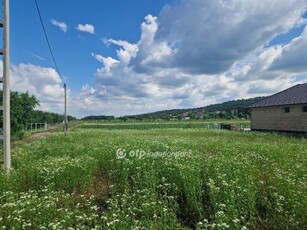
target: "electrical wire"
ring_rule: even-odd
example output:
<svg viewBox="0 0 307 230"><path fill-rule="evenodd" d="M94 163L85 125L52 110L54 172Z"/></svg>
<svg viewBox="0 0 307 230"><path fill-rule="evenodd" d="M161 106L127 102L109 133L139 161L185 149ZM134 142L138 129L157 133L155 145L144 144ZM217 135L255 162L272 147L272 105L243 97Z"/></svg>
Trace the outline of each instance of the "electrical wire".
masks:
<svg viewBox="0 0 307 230"><path fill-rule="evenodd" d="M66 84L63 79L61 75L56 61L50 44L47 34L42 18L39 6L38 5L37 0L35 0L35 3L36 7L39 17L40 21L45 37L50 53L55 67L58 74L61 80L64 85L65 88L66 86Z"/></svg>
<svg viewBox="0 0 307 230"><path fill-rule="evenodd" d="M57 72L63 84L64 92L64 105L65 103L64 110L64 122L65 126L64 127L64 131L67 131L68 127L67 117L66 106L67 101L66 95L66 91L67 89L66 84L63 79L61 75L56 61L53 53L52 50L47 34L42 18L40 10L38 4L37 0L35 0L35 3L38 14L40 20L41 26L42 26L46 41L47 41L48 46L53 62Z"/></svg>

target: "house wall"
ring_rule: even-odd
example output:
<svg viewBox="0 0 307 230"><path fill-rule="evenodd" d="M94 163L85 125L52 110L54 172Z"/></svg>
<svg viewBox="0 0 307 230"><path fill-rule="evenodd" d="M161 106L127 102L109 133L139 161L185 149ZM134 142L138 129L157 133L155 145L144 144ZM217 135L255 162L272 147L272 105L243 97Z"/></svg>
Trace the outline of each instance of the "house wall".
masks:
<svg viewBox="0 0 307 230"><path fill-rule="evenodd" d="M254 108L251 109L251 130L262 130L283 131L307 132L307 112L302 112L302 106L307 106L307 104L303 104L299 105L279 106L270 107ZM290 113L284 113L284 107L290 107Z"/></svg>

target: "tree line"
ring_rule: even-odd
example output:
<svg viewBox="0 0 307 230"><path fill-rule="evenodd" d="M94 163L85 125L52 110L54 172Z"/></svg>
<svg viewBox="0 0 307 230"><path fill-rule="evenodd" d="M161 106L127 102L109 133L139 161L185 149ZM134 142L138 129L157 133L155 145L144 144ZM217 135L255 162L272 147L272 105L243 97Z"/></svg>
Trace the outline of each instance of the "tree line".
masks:
<svg viewBox="0 0 307 230"><path fill-rule="evenodd" d="M254 98L244 99L228 101L222 103L209 105L204 107L183 109L178 109L166 110L149 113L134 115L130 115L118 117L102 115L97 115L87 116L81 119L83 120L88 121L94 121L92 120L101 121L140 121L163 120L171 120L194 119L202 120L211 119L250 119L250 110L249 106L259 101L264 99L266 97L256 97Z"/></svg>
<svg viewBox="0 0 307 230"><path fill-rule="evenodd" d="M266 97L255 97L255 98L235 100L224 102L222 103L209 105L204 107L183 109L178 109L166 110L150 113L135 115L131 115L117 118L120 120L140 120L138 121L147 120L155 120L159 119L164 120L180 120L188 118L191 119L199 119L203 120L208 119L250 119L250 110L249 106L259 101L264 99Z"/></svg>
<svg viewBox="0 0 307 230"><path fill-rule="evenodd" d="M37 110L34 109L39 106L39 102L37 98L33 95L31 95L27 92L23 93L15 92L11 91L11 131L13 135L26 129L29 123L58 123L64 121L64 116L60 114L48 112ZM3 127L3 113L0 113L0 127ZM0 101L3 101L3 94L1 89L0 92ZM71 116L67 116L69 121L77 119Z"/></svg>
<svg viewBox="0 0 307 230"><path fill-rule="evenodd" d="M81 119L82 120L87 121L102 120L110 121L115 119L115 117L114 116L100 115L90 115L92 116L87 116Z"/></svg>

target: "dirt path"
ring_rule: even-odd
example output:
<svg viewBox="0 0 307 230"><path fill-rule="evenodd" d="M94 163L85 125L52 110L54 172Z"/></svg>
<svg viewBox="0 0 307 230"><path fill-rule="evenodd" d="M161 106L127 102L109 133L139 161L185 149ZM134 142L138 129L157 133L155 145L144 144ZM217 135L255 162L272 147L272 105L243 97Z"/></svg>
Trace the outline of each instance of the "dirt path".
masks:
<svg viewBox="0 0 307 230"><path fill-rule="evenodd" d="M43 132L41 133L36 133L26 137L25 138L21 140L15 141L12 143L13 145L14 146L30 142L40 139L44 137L46 137L54 134L57 132Z"/></svg>

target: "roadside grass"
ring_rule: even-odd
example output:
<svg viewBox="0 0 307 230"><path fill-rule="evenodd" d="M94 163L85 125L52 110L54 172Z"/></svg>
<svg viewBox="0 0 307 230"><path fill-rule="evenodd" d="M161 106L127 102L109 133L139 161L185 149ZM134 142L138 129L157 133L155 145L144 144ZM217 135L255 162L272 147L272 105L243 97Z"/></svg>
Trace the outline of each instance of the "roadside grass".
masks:
<svg viewBox="0 0 307 230"><path fill-rule="evenodd" d="M0 172L0 228L13 229L196 229L302 229L307 228L307 142L305 138L290 137L272 133L237 132L214 130L173 128L144 130L128 129L123 130L91 129L82 128L66 133L56 134L31 143L18 146L13 149L13 169L8 176L5 172ZM127 155L119 159L115 156L119 148Z"/></svg>

